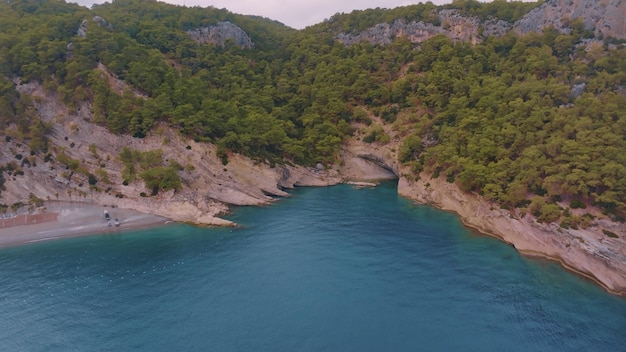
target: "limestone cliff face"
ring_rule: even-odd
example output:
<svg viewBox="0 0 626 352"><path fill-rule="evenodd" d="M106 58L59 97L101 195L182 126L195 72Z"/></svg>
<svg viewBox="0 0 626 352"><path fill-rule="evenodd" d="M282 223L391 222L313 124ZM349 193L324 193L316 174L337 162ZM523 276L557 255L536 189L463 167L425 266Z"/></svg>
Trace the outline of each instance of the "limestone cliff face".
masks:
<svg viewBox="0 0 626 352"><path fill-rule="evenodd" d="M355 35L353 34L341 33L336 36L337 40L347 45L351 45L363 41L367 41L373 44L384 45L390 44L395 38L404 37L414 44L420 43L434 36L441 34L445 35L451 39L457 41L471 42L475 44L480 42L487 36L498 36L503 35L512 27L505 21L494 20L482 21L475 17L467 17L460 15L459 10L443 9L438 12L438 15L441 25L437 26L430 23L425 23L421 21L415 21L408 23L402 20L397 20L391 24L387 23L378 24L373 27Z"/></svg>
<svg viewBox="0 0 626 352"><path fill-rule="evenodd" d="M437 35L442 34L455 41L479 43L489 36L501 36L512 30L521 35L531 32L541 32L544 28L552 26L563 33L570 33L569 21L579 18L583 21L585 28L595 32L596 36L612 37L620 39L626 39L626 1L620 0L549 0L542 5L532 10L513 25L501 20L490 19L483 21L478 18L462 16L457 10L449 9L442 9L437 12L439 19L440 25L415 21L408 23L402 20L397 20L392 23L380 23L358 34L341 33L336 36L337 40L347 45L351 45L363 41L379 45L389 45L395 38L402 37L408 38L412 43L417 44Z"/></svg>
<svg viewBox="0 0 626 352"><path fill-rule="evenodd" d="M525 34L534 31L541 31L546 27L551 26L563 32L569 32L567 21L579 18L582 19L586 29L594 31L597 36L601 34L606 37L608 36L621 39L626 39L626 2L622 0L550 0L542 5L532 10L514 25L515 32L519 34Z"/></svg>
<svg viewBox="0 0 626 352"><path fill-rule="evenodd" d="M378 24L362 32L355 35L345 33L341 33L336 36L336 39L346 45L352 45L364 41L379 45L389 45L396 37L406 37L413 43L420 43L436 35L446 33L446 31L439 27L428 23L421 22L412 22L408 24L401 20L396 20L393 24L385 23Z"/></svg>
<svg viewBox="0 0 626 352"><path fill-rule="evenodd" d="M558 261L567 268L595 281L613 293L626 296L626 241L623 235L619 238L611 238L604 235L601 230L607 228L616 233L626 233L626 227L622 224L613 223L607 220L599 220L587 229L562 229L556 224L540 224L531 215L525 215L500 209L474 194L461 191L457 186L446 182L443 178L433 179L423 174L418 182L405 178L400 179L398 189L399 194L423 204L429 204L441 209L457 213L465 225L499 238L512 245L523 254L543 257Z"/></svg>
<svg viewBox="0 0 626 352"><path fill-rule="evenodd" d="M174 131L165 126L158 128L159 132L142 139L112 134L105 128L92 123L91 109L89 105L82 106L75 112L71 112L53 96L44 93L42 87L35 83L18 85L19 93L33 96L35 103L36 111L43 120L54 125L48 139L52 150L63 150L66 155L79 162L90 173L97 175L99 170L106 172L108 182L101 177L97 184L98 190L92 190L84 173L73 172L54 159L45 161L42 156L30 156L28 147L17 140L0 140L0 159L3 165L10 161L19 162L27 158L33 161L21 167L23 174L12 173L4 185L6 189L1 192L1 202L10 205L20 201L26 203L30 195L46 200L82 202L133 209L162 216L174 220L200 224L221 225L229 224L217 216L228 211L228 205L262 205L271 203L278 197L289 196L284 190L298 186L324 186L342 182L337 171L295 166L283 166L271 167L236 154L230 155L228 165L223 165L217 154L215 146L183 139ZM145 197L141 193L150 194L140 179L124 186L121 174L124 167L118 157L124 146L137 151L163 150L164 165L171 160L179 163L185 169L179 172L183 185L181 190Z"/></svg>
<svg viewBox="0 0 626 352"><path fill-rule="evenodd" d="M382 175L387 171L389 175L395 175L399 178L398 191L400 195L422 204L426 204L458 214L464 224L511 244L523 254L543 257L558 261L565 267L597 282L611 292L626 296L626 224L613 222L606 218L599 218L586 229L564 229L553 223L548 224L538 223L533 216L515 211L504 210L486 200L477 194L463 191L453 183L448 183L444 177L434 178L426 174L421 174L417 181L411 170L397 162L397 152L401 142L396 133L388 126L382 126L391 139L389 144L367 143L362 142L363 133L356 127L357 135L346 144L342 153L342 166L339 171L345 178L353 180L369 180ZM602 230L607 230L619 234L618 238L607 237ZM372 116L373 121L380 124L379 120Z"/></svg>
<svg viewBox="0 0 626 352"><path fill-rule="evenodd" d="M248 34L239 27L230 22L226 21L227 22L220 22L213 26L203 27L187 31L187 32L193 40L200 44L211 44L224 47L229 40L233 41L238 46L245 49L254 49L254 44Z"/></svg>

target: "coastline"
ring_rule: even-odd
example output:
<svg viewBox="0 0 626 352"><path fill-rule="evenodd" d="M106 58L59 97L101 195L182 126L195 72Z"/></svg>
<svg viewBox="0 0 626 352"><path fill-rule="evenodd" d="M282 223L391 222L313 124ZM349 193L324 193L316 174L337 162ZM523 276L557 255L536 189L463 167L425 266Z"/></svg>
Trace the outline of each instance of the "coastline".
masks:
<svg viewBox="0 0 626 352"><path fill-rule="evenodd" d="M342 159L345 164L340 173L345 178L361 181L370 181L382 169L391 170L398 180L398 194L417 203L431 206L444 211L454 213L466 227L474 229L484 235L491 236L511 245L522 255L529 257L538 257L556 262L569 271L594 282L607 291L618 296L626 297L626 224L615 222L597 213L593 222L584 228L562 228L556 223L538 223L534 217L521 212L511 212L500 208L476 194L461 191L457 185L448 182L443 178L434 178L429 174L423 172L417 177L412 176L411 170L397 162L397 144L377 145L366 145L362 141L352 140L343 150ZM605 234L607 230L618 235L609 237ZM388 134L393 135L393 131L387 129ZM563 209L568 205L562 204Z"/></svg>
<svg viewBox="0 0 626 352"><path fill-rule="evenodd" d="M45 213L39 213L47 215L44 221L24 225L10 226L0 228L0 248L8 247L50 240L97 234L121 233L126 231L166 225L170 220L164 217L140 212L132 209L114 208L82 203L68 203L62 202L46 206ZM104 214L104 210L108 211L112 220L119 219L119 226L108 226Z"/></svg>
<svg viewBox="0 0 626 352"><path fill-rule="evenodd" d="M544 226L530 222L526 219L520 219L503 215L493 209L487 210L486 205L479 200L434 180L429 181L434 184L427 187L419 182L410 182L400 177L398 187L398 194L419 203L430 205L441 210L455 213L466 227L473 229L484 235L496 238L514 247L521 255L545 259L559 263L565 269L592 281L611 293L626 298L626 278L619 274L625 268L626 261L619 260L619 253L613 253L611 261L605 256L598 255L597 243L589 243L591 250L582 245L579 237L570 235L555 240L555 231ZM128 208L120 208L76 202L51 202L46 204L45 210L27 215L31 218L26 225L7 226L8 220L4 220L0 227L0 248L22 245L44 241L99 234L116 234L143 228L158 227L174 222L168 218ZM112 220L119 219L120 226L108 226L104 214L106 210ZM375 185L370 178L367 182L344 181L344 183L358 186L362 184ZM592 242L591 238L582 234L588 241ZM221 226L233 226L230 222ZM32 220L38 216L41 221ZM202 223L194 222L197 226Z"/></svg>
<svg viewBox="0 0 626 352"><path fill-rule="evenodd" d="M482 235L491 237L510 245L521 255L530 258L535 258L549 261L557 263L563 267L564 269L593 282L608 292L612 294L626 298L626 291L620 290L616 290L610 287L592 273L586 272L569 263L559 255L551 255L544 252L530 249L523 249L517 248L514 242L510 241L505 237L501 235L484 229L484 228L473 225L459 214L455 212L451 212L454 214L460 219L464 226L478 232Z"/></svg>
<svg viewBox="0 0 626 352"><path fill-rule="evenodd" d="M107 170L112 186L111 192L91 192L86 177L78 175L68 178L58 171L66 168L55 161L34 163L24 170L24 175L5 183L2 193L4 203L13 204L26 201L29 194L46 200L47 212L57 214L54 220L31 225L4 227L12 219L0 224L0 247L4 247L52 239L130 230L142 227L161 226L170 220L203 226L235 226L232 222L218 217L228 211L229 205L254 206L271 204L276 198L288 196L286 190L300 186L328 186L348 181L369 183L382 179L399 179L398 194L419 203L455 213L465 225L510 244L521 254L546 258L559 262L567 269L591 279L612 293L626 296L626 225L597 220L589 229L561 229L555 224L540 224L530 217L503 211L476 195L461 192L457 186L422 173L417 179L409 167L398 162L401 139L393 127L370 113L370 118L382 126L392 140L386 144L362 142L368 127L364 124L352 124L357 133L342 146L338 164L309 167L293 165L271 166L234 153L228 154L228 165L223 165L216 146L184 139L172 129L162 126L163 134L152 133L141 139L110 133L105 127L92 124L88 106L74 114L68 112L55 96L47 95L41 85L31 82L18 85L19 93L34 96L40 118L54 126L49 140L52 145L65 146L70 142L76 146L65 150L68 156L77 160L86 160L93 174L98 164L90 148L94 135L102 136L97 142L99 157L107 160ZM179 191L164 192L155 197L137 196L146 191L144 183L137 181L124 186L121 175L123 166L116 156L122 151L122 145L143 152L159 149L163 151L163 158L177 160L184 154L185 159L192 167L178 172L185 187ZM28 154L26 146L11 141L10 148L0 149L0 159L13 160L13 151ZM124 212L111 215L122 220L120 228L110 229L102 217L104 209ZM81 195L91 195L91 203L75 202ZM619 234L619 238L610 238L603 234L603 229ZM57 123L57 117L62 115L64 123ZM104 207L113 203L120 208ZM163 138L168 138L169 143L163 144Z"/></svg>
<svg viewBox="0 0 626 352"><path fill-rule="evenodd" d="M492 208L488 203L476 196L462 192L455 186L439 179L422 178L414 183L400 177L398 188L399 194L418 203L430 205L442 210L456 214L464 225L485 235L493 237L513 246L521 255L555 261L567 270L592 281L609 292L618 296L626 297L626 253L625 239L621 237L616 239L608 238L600 232L599 225L592 229L563 229L553 224L539 224L531 217L515 216L496 208Z"/></svg>

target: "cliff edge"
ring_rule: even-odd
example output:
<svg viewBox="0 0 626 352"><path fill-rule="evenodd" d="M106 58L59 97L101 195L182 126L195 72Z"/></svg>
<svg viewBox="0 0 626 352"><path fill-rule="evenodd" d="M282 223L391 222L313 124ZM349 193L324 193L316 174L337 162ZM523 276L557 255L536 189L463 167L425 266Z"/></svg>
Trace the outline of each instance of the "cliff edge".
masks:
<svg viewBox="0 0 626 352"><path fill-rule="evenodd" d="M383 124L381 120L374 116L369 116L375 124L379 124L390 137L390 143L368 143L362 142L368 127L355 125L356 135L344 146L340 171L344 177L355 180L369 180L376 170L358 166L364 163L371 166L376 165L382 170L386 170L398 178L398 194L411 200L457 214L465 225L481 232L498 238L512 245L522 254L555 260L568 269L592 280L614 294L626 296L626 224L613 221L599 213L589 227L576 229L564 228L555 223L541 223L533 216L517 210L504 210L475 193L462 191L456 184L447 182L443 176L434 178L429 174L421 173L417 179L408 167L399 163L397 156L401 139L391 126ZM604 231L609 231L620 236L607 236Z"/></svg>

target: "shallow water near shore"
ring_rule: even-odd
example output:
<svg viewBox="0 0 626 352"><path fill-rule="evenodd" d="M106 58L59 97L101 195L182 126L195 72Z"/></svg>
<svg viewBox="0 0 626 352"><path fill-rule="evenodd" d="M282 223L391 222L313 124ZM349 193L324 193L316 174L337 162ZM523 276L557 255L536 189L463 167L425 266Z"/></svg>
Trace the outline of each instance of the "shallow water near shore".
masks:
<svg viewBox="0 0 626 352"><path fill-rule="evenodd" d="M419 351L623 351L626 347L626 299L613 296L591 282L562 269L557 263L521 257L513 248L497 240L465 229L456 216L397 197L393 182L374 189L358 189L345 185L323 188L304 188L295 190L292 197L263 208L237 208L229 219L243 225L239 228L196 228L182 224L112 235L98 235L0 249L0 351Z"/></svg>

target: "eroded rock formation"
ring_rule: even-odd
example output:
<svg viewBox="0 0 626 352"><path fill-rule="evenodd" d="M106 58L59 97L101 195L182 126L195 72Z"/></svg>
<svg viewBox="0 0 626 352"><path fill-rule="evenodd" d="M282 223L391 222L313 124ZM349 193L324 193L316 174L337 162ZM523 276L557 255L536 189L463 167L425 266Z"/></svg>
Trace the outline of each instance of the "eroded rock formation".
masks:
<svg viewBox="0 0 626 352"><path fill-rule="evenodd" d="M500 36L505 34L511 27L507 22L493 19L482 21L475 17L467 17L460 15L459 10L443 9L438 12L438 14L441 25L438 26L433 24L420 21L415 21L408 23L402 20L397 20L391 24L387 23L378 24L360 33L356 34L341 33L336 36L337 40L347 45L351 45L363 41L367 41L373 44L384 45L389 45L396 37L404 37L414 44L420 43L434 36L441 34L445 35L453 40L475 43L481 42L485 36Z"/></svg>
<svg viewBox="0 0 626 352"><path fill-rule="evenodd" d="M542 5L532 10L520 20L515 23L514 28L515 32L519 34L525 34L534 31L541 31L548 26L552 26L564 33L570 32L569 21L579 18L582 19L585 29L594 31L597 37L601 34L606 37L612 37L622 39L626 39L626 2L622 0L550 0Z"/></svg>
<svg viewBox="0 0 626 352"><path fill-rule="evenodd" d="M213 26L203 27L187 31L187 32L193 40L200 44L211 44L224 47L229 40L234 42L235 45L245 49L254 49L254 44L246 32L239 27L230 22L226 21L227 22L220 22Z"/></svg>
<svg viewBox="0 0 626 352"><path fill-rule="evenodd" d="M111 24L102 17L100 16L93 16L92 21L102 27L109 28L107 29L111 29L113 28ZM82 37L87 37L87 32L88 22L85 18L79 26L77 30L76 35Z"/></svg>
<svg viewBox="0 0 626 352"><path fill-rule="evenodd" d="M484 20L474 17L462 16L457 9L442 9L437 12L439 19L440 25L415 21L408 23L402 20L397 20L392 23L380 23L358 34L340 33L336 36L337 40L347 45L351 45L363 41L379 45L389 45L396 37L405 37L415 44L420 43L438 34L443 34L453 40L474 43L479 43L485 38L491 36L502 36L512 29L517 34L526 34L532 32L540 32L545 28L551 26L563 33L571 33L572 20L581 19L585 29L595 32L596 37L612 37L620 39L626 39L626 2L622 0L551 0L532 10L513 25L501 20L491 19Z"/></svg>

